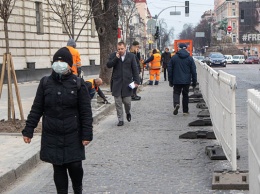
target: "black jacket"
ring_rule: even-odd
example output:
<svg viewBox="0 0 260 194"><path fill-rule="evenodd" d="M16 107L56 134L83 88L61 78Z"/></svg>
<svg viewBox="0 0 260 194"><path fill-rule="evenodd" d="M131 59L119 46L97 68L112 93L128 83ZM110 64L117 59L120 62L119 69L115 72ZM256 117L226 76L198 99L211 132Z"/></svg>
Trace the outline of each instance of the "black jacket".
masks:
<svg viewBox="0 0 260 194"><path fill-rule="evenodd" d="M130 83L134 81L135 83L139 84L140 81L136 62L136 57L133 53L127 52L124 61L123 61L119 58L116 57L116 52L115 52L111 54L107 63L107 67L110 68L114 67L113 68L111 83L112 95L117 97L121 96L124 97L128 97L132 95L132 90L129 86Z"/></svg>
<svg viewBox="0 0 260 194"><path fill-rule="evenodd" d="M190 84L192 79L193 84L196 84L197 80L197 78L196 67L193 59L185 49L182 49L176 53L171 59L168 65L168 69L167 67L168 73L168 79L170 83L174 85L177 84Z"/></svg>
<svg viewBox="0 0 260 194"><path fill-rule="evenodd" d="M42 78L39 84L35 98L26 122L26 126L22 132L23 136L31 138L33 137L33 132L42 116L42 135L40 155L41 160L54 164L59 165L77 161L85 160L85 150L81 140L86 140L91 141L93 137L92 126L93 119L92 116L91 103L89 94L82 78L81 82L81 86L78 90L77 83L77 78L74 74L64 75L59 79L57 74L54 71L51 76L48 77L47 84L44 84L44 78Z"/></svg>
<svg viewBox="0 0 260 194"><path fill-rule="evenodd" d="M163 64L163 68L167 68L167 66L171 58L171 53L169 52L164 52L163 54L162 52L161 61Z"/></svg>

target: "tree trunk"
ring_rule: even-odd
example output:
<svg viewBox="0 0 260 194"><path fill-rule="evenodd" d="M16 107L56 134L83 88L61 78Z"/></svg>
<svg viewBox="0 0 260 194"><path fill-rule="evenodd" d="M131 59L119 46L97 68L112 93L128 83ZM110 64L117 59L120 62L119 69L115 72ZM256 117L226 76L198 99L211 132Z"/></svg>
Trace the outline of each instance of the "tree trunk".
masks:
<svg viewBox="0 0 260 194"><path fill-rule="evenodd" d="M92 3L90 0L90 6L91 6L93 10L93 14L100 45L100 73L99 75L103 82L108 85L110 84L111 74L112 70L107 68L106 66L109 56L111 53L116 51L118 38L117 39L118 21L118 0L92 0ZM102 2L104 2L103 6Z"/></svg>
<svg viewBox="0 0 260 194"><path fill-rule="evenodd" d="M5 35L6 49L6 53L9 54L9 43L8 28L8 22L6 21L4 21L4 29Z"/></svg>

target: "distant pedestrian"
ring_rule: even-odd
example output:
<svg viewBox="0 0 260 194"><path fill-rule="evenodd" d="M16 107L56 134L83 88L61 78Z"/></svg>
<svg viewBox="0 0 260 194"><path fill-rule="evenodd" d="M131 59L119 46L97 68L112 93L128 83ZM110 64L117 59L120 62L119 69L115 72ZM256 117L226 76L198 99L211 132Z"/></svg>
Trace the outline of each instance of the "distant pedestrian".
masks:
<svg viewBox="0 0 260 194"><path fill-rule="evenodd" d="M63 47L56 52L53 57L52 72L50 76L42 78L39 84L35 98L26 122L26 125L22 132L24 141L26 143L30 143L33 136L34 130L37 126L42 116L42 133L40 155L40 160L53 164L54 174L54 180L57 191L58 194L64 193L68 193L68 187L69 175L72 182L74 193L81 194L82 192L82 185L83 173L82 162L85 158L85 146L89 144L93 137L92 126L92 114L90 97L87 89L85 85L84 80L72 74L71 69L73 63L72 56L67 47Z"/></svg>
<svg viewBox="0 0 260 194"><path fill-rule="evenodd" d="M140 78L140 74L142 70L142 68L140 64L141 64L140 62L141 58L139 50L139 43L138 41L134 41L132 44L131 49L130 47L130 52L134 54L135 54L136 58L137 65L139 76ZM141 97L137 95L137 87L133 89L133 93L131 97L132 99L132 100L136 101L137 100L141 100Z"/></svg>
<svg viewBox="0 0 260 194"><path fill-rule="evenodd" d="M72 73L78 76L79 77L81 77L81 64L82 66L81 61L80 54L78 50L76 48L76 41L75 43L74 39L69 39L67 43L67 47L69 50L73 58L73 64L71 70L72 68Z"/></svg>
<svg viewBox="0 0 260 194"><path fill-rule="evenodd" d="M111 87L112 95L114 96L117 114L118 122L117 126L124 126L123 112L123 108L122 104L124 104L125 111L127 120L130 122L131 120L131 115L130 111L131 107L131 100L132 90L139 85L140 80L139 79L138 71L136 61L136 56L132 53L126 51L126 47L125 43L121 41L121 42L117 43L117 51L111 54L107 63L107 68L113 68L111 80Z"/></svg>
<svg viewBox="0 0 260 194"><path fill-rule="evenodd" d="M172 58L176 53L175 49L172 49L171 56Z"/></svg>
<svg viewBox="0 0 260 194"><path fill-rule="evenodd" d="M187 45L183 43L179 43L179 50L171 59L168 65L168 76L169 86L174 87L173 90L173 103L174 109L173 114L176 115L178 114L178 110L180 107L180 95L182 92L182 99L183 115L188 115L189 113L188 102L189 104L189 89L192 79L192 86L195 87L197 82L197 78L196 67L193 59L187 51Z"/></svg>
<svg viewBox="0 0 260 194"><path fill-rule="evenodd" d="M153 85L154 78L155 76L155 85L157 85L159 84L160 76L161 62L161 58L160 51L156 49L153 49L152 54L145 62L144 60L144 64L149 63L150 63L149 65L149 69L150 77L148 85Z"/></svg>
<svg viewBox="0 0 260 194"><path fill-rule="evenodd" d="M164 75L164 81L168 80L167 79L167 67L169 62L171 58L171 53L169 52L169 48L166 47L164 53L162 53L161 59Z"/></svg>
<svg viewBox="0 0 260 194"><path fill-rule="evenodd" d="M91 99L93 99L93 98L96 93L103 99L103 103L106 104L108 104L109 103L106 98L106 97L100 88L100 87L103 83L102 79L100 78L96 78L94 79L90 79L85 81L86 83L87 88L88 88Z"/></svg>

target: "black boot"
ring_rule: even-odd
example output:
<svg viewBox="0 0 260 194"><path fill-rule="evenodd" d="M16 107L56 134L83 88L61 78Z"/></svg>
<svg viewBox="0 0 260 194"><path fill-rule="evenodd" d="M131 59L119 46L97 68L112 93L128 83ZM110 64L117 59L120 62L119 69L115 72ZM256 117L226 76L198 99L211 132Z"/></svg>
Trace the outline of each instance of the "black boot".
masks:
<svg viewBox="0 0 260 194"><path fill-rule="evenodd" d="M155 85L158 85L159 83L159 81L155 81Z"/></svg>
<svg viewBox="0 0 260 194"><path fill-rule="evenodd" d="M148 86L149 85L153 85L153 81L149 80Z"/></svg>
<svg viewBox="0 0 260 194"><path fill-rule="evenodd" d="M82 194L82 190L83 190L82 186L78 186L80 187L73 187L74 194Z"/></svg>

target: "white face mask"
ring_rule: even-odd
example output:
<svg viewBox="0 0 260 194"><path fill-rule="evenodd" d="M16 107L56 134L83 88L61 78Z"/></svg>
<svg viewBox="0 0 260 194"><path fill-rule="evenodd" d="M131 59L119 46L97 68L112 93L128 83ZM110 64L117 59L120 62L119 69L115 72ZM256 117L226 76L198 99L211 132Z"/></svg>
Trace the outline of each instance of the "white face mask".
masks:
<svg viewBox="0 0 260 194"><path fill-rule="evenodd" d="M68 71L69 70L68 65L66 62L57 61L58 62L54 62L52 65L52 69L57 73L60 74L66 74Z"/></svg>

